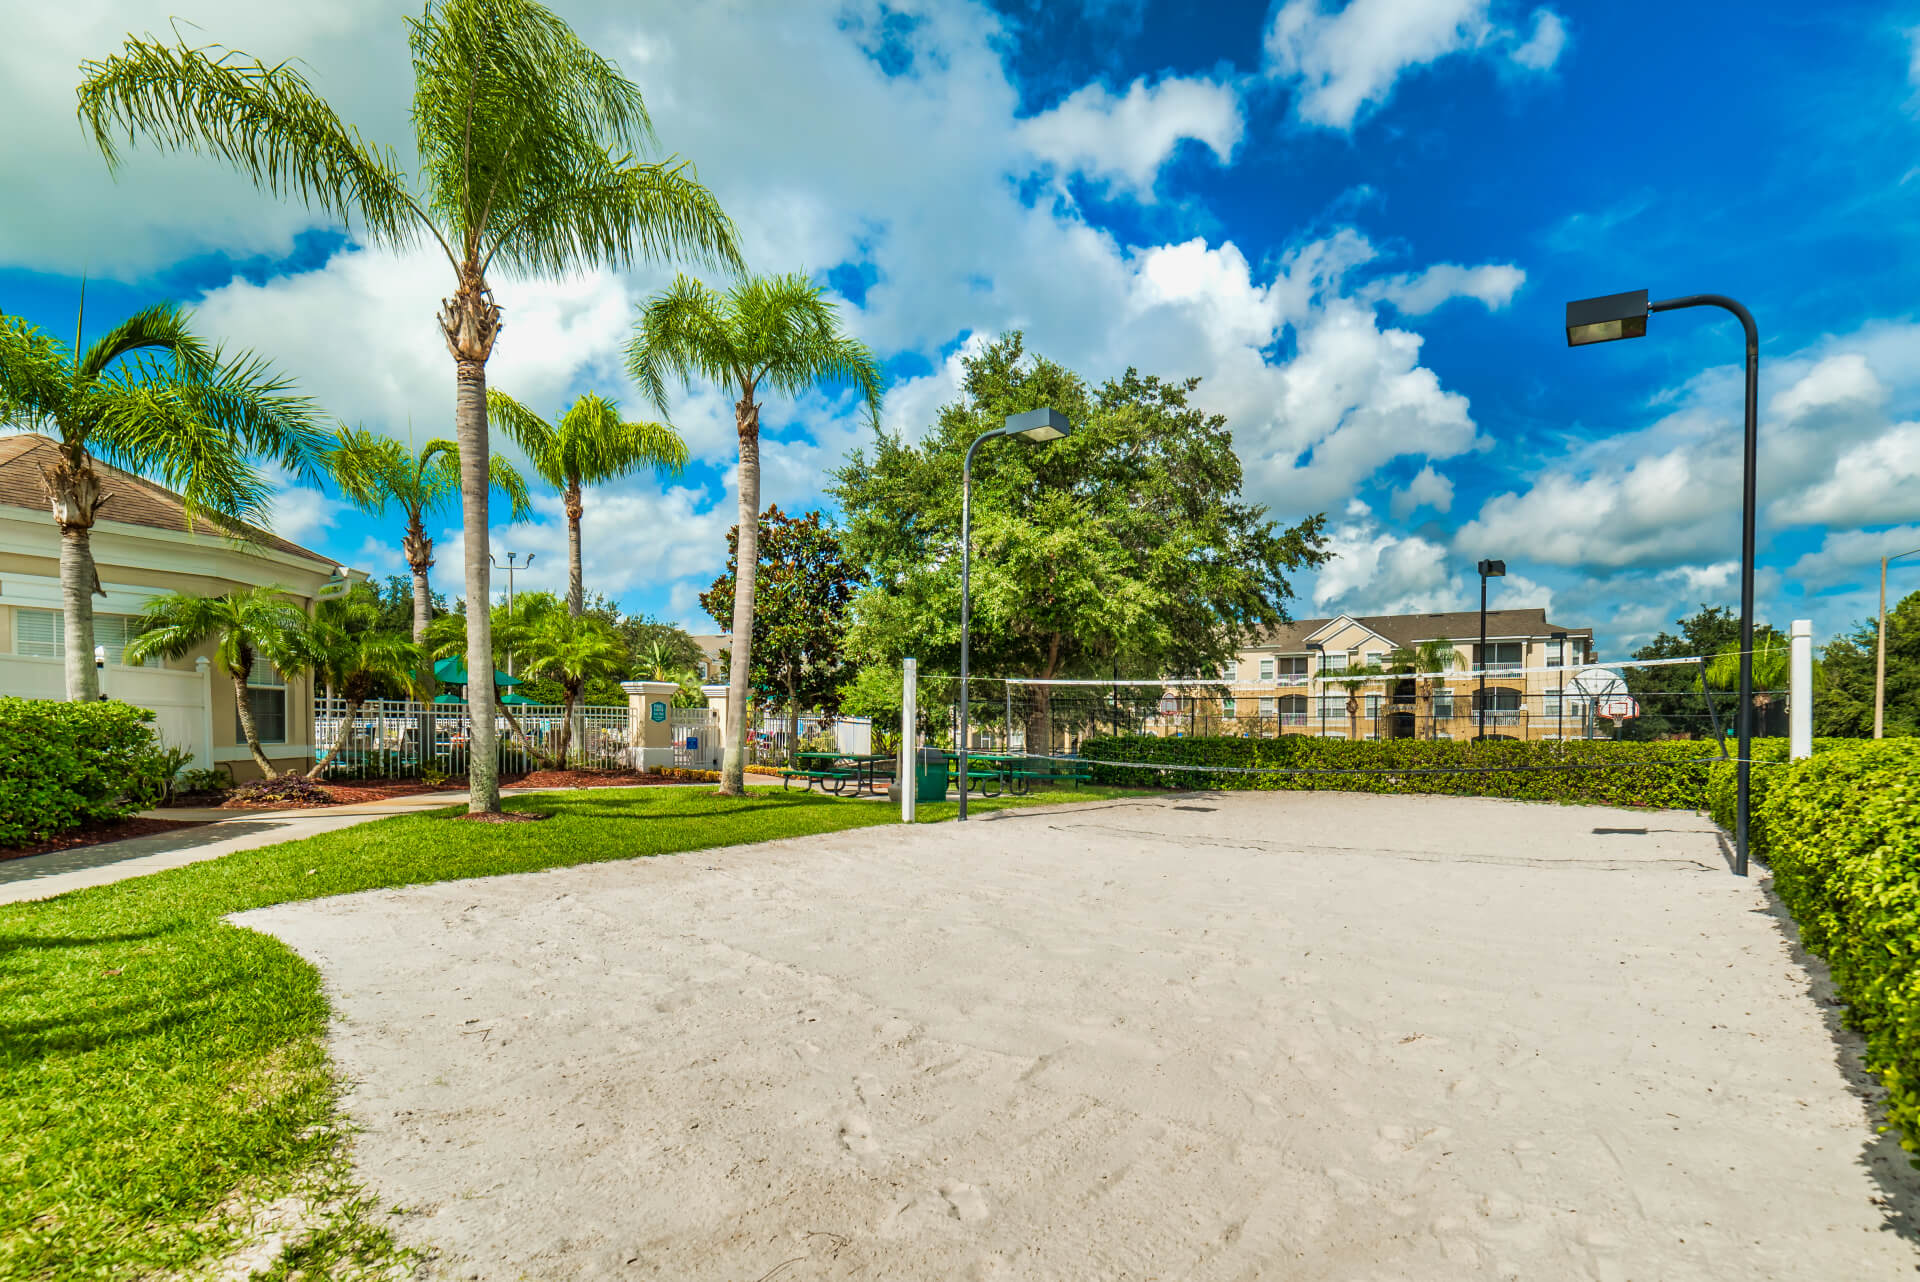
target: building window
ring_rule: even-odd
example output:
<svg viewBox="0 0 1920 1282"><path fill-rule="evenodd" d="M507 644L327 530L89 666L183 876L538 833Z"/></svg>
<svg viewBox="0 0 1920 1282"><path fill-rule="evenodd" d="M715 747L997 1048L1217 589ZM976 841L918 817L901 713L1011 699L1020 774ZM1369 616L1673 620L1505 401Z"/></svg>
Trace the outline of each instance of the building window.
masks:
<svg viewBox="0 0 1920 1282"><path fill-rule="evenodd" d="M1433 715L1436 720L1450 720L1455 716L1453 691L1443 690L1434 693L1432 699Z"/></svg>
<svg viewBox="0 0 1920 1282"><path fill-rule="evenodd" d="M1237 660L1229 660L1224 665L1223 674L1224 680L1231 682L1238 681L1238 665Z"/></svg>
<svg viewBox="0 0 1920 1282"><path fill-rule="evenodd" d="M1308 658L1304 655L1284 656L1279 659L1279 672L1283 678L1305 678L1308 673Z"/></svg>
<svg viewBox="0 0 1920 1282"><path fill-rule="evenodd" d="M1339 672L1347 669L1349 657L1346 652L1323 652L1322 670L1328 672Z"/></svg>
<svg viewBox="0 0 1920 1282"><path fill-rule="evenodd" d="M21 607L14 610L14 652L27 657L58 658L64 657L64 616L61 611ZM138 616L102 615L97 613L94 617L95 644L106 648L108 662L118 665L124 663L124 650L127 643L138 631Z"/></svg>
<svg viewBox="0 0 1920 1282"><path fill-rule="evenodd" d="M1265 717L1271 717L1275 715L1275 698L1271 696L1261 696L1259 703L1260 716Z"/></svg>
<svg viewBox="0 0 1920 1282"><path fill-rule="evenodd" d="M1264 683L1272 683L1275 678L1275 661L1271 658L1261 658L1260 663L1260 681Z"/></svg>
<svg viewBox="0 0 1920 1282"><path fill-rule="evenodd" d="M1385 668L1387 661L1387 652L1381 651L1369 651L1366 655L1366 665L1377 668Z"/></svg>
<svg viewBox="0 0 1920 1282"><path fill-rule="evenodd" d="M1222 713L1224 717L1231 719L1236 717L1236 700L1231 696L1227 696L1222 699Z"/></svg>
<svg viewBox="0 0 1920 1282"><path fill-rule="evenodd" d="M1520 642L1499 642L1488 644L1485 648L1485 661L1482 666L1491 671L1511 670L1522 668L1524 645Z"/></svg>
<svg viewBox="0 0 1920 1282"><path fill-rule="evenodd" d="M1282 725L1304 725L1307 721L1308 700L1306 696L1298 695L1291 695L1280 698L1280 719Z"/></svg>
<svg viewBox="0 0 1920 1282"><path fill-rule="evenodd" d="M1562 639L1555 638L1546 641L1546 658L1545 665L1549 667L1559 667L1564 665L1564 653L1566 642Z"/></svg>
<svg viewBox="0 0 1920 1282"><path fill-rule="evenodd" d="M1324 720L1344 719L1347 715L1345 695L1322 694L1319 698L1319 715Z"/></svg>
<svg viewBox="0 0 1920 1282"><path fill-rule="evenodd" d="M1558 718L1562 715L1561 703L1564 687L1553 687L1544 692L1543 699L1543 716L1552 719Z"/></svg>
<svg viewBox="0 0 1920 1282"><path fill-rule="evenodd" d="M286 743L286 732L287 710L285 679L268 660L256 656L247 680L247 695L256 733L261 743ZM245 734L236 709L235 734L237 743L246 743Z"/></svg>
<svg viewBox="0 0 1920 1282"><path fill-rule="evenodd" d="M1364 717L1369 720L1375 720L1379 719L1382 696L1371 694L1365 696Z"/></svg>

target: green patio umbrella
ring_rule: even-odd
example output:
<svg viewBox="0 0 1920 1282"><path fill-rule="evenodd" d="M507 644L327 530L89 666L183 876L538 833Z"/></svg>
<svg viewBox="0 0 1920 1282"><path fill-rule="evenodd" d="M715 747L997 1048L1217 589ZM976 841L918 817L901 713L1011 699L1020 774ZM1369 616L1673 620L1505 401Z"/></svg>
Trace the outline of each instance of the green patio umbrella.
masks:
<svg viewBox="0 0 1920 1282"><path fill-rule="evenodd" d="M469 683L465 659L461 656L450 656L437 661L434 666L435 677L440 683L463 686ZM510 686L520 684L520 679L496 669L494 675L495 685Z"/></svg>
<svg viewBox="0 0 1920 1282"><path fill-rule="evenodd" d="M501 703L519 706L523 705L538 706L539 701L525 696L513 691L507 691L500 696Z"/></svg>

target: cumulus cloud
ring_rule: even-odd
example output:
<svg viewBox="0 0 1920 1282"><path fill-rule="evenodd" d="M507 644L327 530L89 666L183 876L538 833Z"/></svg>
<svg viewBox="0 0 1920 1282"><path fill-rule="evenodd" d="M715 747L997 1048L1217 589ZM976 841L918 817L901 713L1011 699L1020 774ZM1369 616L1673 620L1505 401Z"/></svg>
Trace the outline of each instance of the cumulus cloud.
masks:
<svg viewBox="0 0 1920 1282"><path fill-rule="evenodd" d="M1296 88L1295 113L1305 122L1348 131L1367 112L1387 102L1401 76L1453 55L1482 51L1502 52L1523 70L1542 71L1552 66L1565 42L1565 26L1555 13L1542 9L1533 14L1532 35L1516 47L1513 34L1495 20L1492 0L1351 0L1342 7L1331 8L1327 0L1288 0L1275 11L1264 38L1267 71Z"/></svg>
<svg viewBox="0 0 1920 1282"><path fill-rule="evenodd" d="M1453 482L1428 464L1408 483L1394 492L1390 501L1390 510L1395 519L1404 519L1422 506L1430 507L1441 514L1450 511L1454 492Z"/></svg>
<svg viewBox="0 0 1920 1282"><path fill-rule="evenodd" d="M1383 528L1368 506L1355 499L1330 529L1328 546L1334 557L1318 571L1310 594L1317 612L1327 614L1347 613L1356 615L1435 612L1464 608L1468 597L1462 575L1450 569L1451 554L1441 545L1417 535L1400 534Z"/></svg>
<svg viewBox="0 0 1920 1282"><path fill-rule="evenodd" d="M1871 585L1877 590L1880 558L1894 556L1920 548L1920 525L1911 524L1874 531L1843 531L1826 533L1817 549L1800 557L1787 573L1807 590L1823 591L1846 586ZM1894 600L1905 595L1904 589L1889 588Z"/></svg>
<svg viewBox="0 0 1920 1282"><path fill-rule="evenodd" d="M1365 292L1368 297L1385 299L1404 315L1415 316L1428 314L1446 302L1459 298L1474 298L1492 310L1508 305L1527 277L1523 269L1511 264L1488 264L1470 267L1447 263L1434 265L1419 273L1397 275L1373 282Z"/></svg>
<svg viewBox="0 0 1920 1282"><path fill-rule="evenodd" d="M1017 136L1039 159L1063 171L1073 171L1126 188L1137 196L1150 199L1157 174L1181 142L1190 140L1208 148L1222 165L1229 162L1242 136L1243 122L1238 97L1233 87L1202 78L1169 77L1151 85L1142 77L1119 96L1098 83L1081 87L1051 109L1018 123Z"/></svg>

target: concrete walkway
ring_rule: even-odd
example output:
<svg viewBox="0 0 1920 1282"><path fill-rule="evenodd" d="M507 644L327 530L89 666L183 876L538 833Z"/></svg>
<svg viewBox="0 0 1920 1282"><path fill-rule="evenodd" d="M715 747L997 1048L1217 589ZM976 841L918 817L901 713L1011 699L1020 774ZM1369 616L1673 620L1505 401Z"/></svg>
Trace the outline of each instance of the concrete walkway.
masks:
<svg viewBox="0 0 1920 1282"><path fill-rule="evenodd" d="M43 899L78 889L107 884L279 842L296 840L394 815L466 804L466 790L416 794L374 802L306 810L252 811L183 808L140 812L139 817L205 823L205 826L0 861L0 904ZM513 796L553 789L505 789L502 795ZM699 787L707 784L649 785L653 787Z"/></svg>

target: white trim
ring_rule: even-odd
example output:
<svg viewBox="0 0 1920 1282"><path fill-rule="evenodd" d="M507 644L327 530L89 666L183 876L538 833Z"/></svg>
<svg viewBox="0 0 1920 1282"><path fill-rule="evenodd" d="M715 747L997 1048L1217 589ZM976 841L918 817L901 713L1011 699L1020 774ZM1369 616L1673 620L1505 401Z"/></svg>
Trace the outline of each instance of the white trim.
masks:
<svg viewBox="0 0 1920 1282"><path fill-rule="evenodd" d="M99 564L177 574L186 574L251 583L273 582L273 575L261 576L260 563L296 572L311 582L300 595L312 596L337 568L337 563L316 554L295 555L265 544L246 543L215 534L194 534L102 519L93 527L94 559ZM59 530L49 512L0 504L0 552L58 558Z"/></svg>

